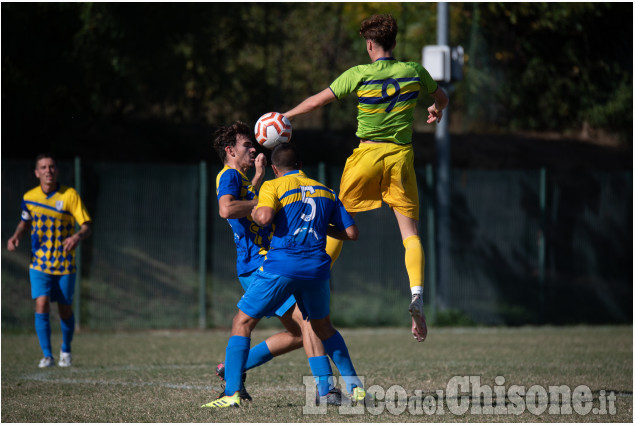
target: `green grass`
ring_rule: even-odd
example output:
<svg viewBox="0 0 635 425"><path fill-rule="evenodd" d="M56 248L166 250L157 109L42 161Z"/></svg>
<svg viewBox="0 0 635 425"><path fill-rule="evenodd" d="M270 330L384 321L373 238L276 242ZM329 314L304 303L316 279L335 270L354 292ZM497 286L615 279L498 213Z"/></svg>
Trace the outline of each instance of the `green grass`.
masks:
<svg viewBox="0 0 635 425"><path fill-rule="evenodd" d="M496 376L504 376L506 389L513 385L532 386L568 385L572 390L582 384L593 390L593 406L598 408L602 390L616 394L616 415L550 415L548 410L537 416L526 409L521 415L470 414L454 415L446 407L441 415L411 414L409 410L396 415L386 409L378 416L367 411L362 415L341 414L336 407L329 407L326 415L302 415L306 391L301 377L308 374L308 363L302 350L289 353L249 372L246 384L255 401L239 409L211 410L198 407L214 398L221 389L213 368L223 357L229 331L164 331L117 333L77 333L73 346L74 366L68 369L56 368L41 370L36 367L41 356L35 335L2 334L2 368L1 422L153 422L182 423L205 422L486 422L633 422L633 327L580 327L479 328L431 328L428 340L421 344L414 341L406 328L342 329L358 373L364 377L367 389L376 384L386 389L399 384L410 397L418 391L431 396L445 388L454 376L480 376L481 384L494 387ZM252 339L253 346L276 330L256 330ZM55 353L60 343L60 334L53 334ZM447 393L443 403L453 402ZM479 405L474 398L471 405Z"/></svg>

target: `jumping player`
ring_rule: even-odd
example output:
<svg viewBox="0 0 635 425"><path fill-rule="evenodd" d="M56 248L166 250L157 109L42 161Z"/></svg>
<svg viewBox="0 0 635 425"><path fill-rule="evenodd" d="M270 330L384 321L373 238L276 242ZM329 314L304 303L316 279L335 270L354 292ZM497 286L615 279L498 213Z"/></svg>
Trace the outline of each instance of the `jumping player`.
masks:
<svg viewBox="0 0 635 425"><path fill-rule="evenodd" d="M395 214L405 249L405 263L409 278L412 298L409 309L412 319L412 331L414 338L421 342L425 340L427 331L422 301L425 258L418 230L419 203L412 144L412 128L414 108L420 95L430 95L435 101L428 109L428 123L439 122L449 101L447 94L431 77L427 70L418 63L397 61L393 56L398 28L395 19L389 15L375 15L361 23L360 35L366 40L366 49L372 63L356 66L345 71L326 89L308 98L284 114L289 120L322 107L336 99L340 99L354 92L358 96L357 130L356 135L360 140L360 144L347 160L341 179L339 196L346 209L354 217L356 213L381 207L382 201L387 203ZM342 250L342 241L329 238L326 249L334 263Z"/></svg>

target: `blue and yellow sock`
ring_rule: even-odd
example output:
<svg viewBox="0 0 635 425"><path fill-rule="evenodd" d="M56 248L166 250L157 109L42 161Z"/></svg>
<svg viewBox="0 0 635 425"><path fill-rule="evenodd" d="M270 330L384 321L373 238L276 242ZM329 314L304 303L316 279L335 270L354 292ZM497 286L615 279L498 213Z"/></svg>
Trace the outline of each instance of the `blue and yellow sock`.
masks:
<svg viewBox="0 0 635 425"><path fill-rule="evenodd" d="M51 334L50 317L49 313L35 313L35 328L38 338L44 357L53 357L51 349Z"/></svg>
<svg viewBox="0 0 635 425"><path fill-rule="evenodd" d="M273 357L265 341L264 341L250 349L247 360L245 366L245 371L259 366L271 360Z"/></svg>
<svg viewBox="0 0 635 425"><path fill-rule="evenodd" d="M242 374L244 371L244 366L248 357L250 349L250 338L241 336L230 336L226 350L225 378L226 382L225 394L230 396L241 389L242 381Z"/></svg>
<svg viewBox="0 0 635 425"><path fill-rule="evenodd" d="M345 342L340 333L337 330L336 333L328 339L323 341L323 345L326 352L338 369L347 386L347 392L352 393L354 386L363 387L363 386L356 373Z"/></svg>
<svg viewBox="0 0 635 425"><path fill-rule="evenodd" d="M330 388L330 382L332 375L332 370L328 356L316 356L314 357L308 358L309 364L313 375L316 379L316 382L319 396L325 396L329 392Z"/></svg>
<svg viewBox="0 0 635 425"><path fill-rule="evenodd" d="M61 351L67 353L71 353L71 343L73 338L75 327L75 322L74 313L67 319L61 319L61 324L60 322L62 332L63 342L61 347Z"/></svg>

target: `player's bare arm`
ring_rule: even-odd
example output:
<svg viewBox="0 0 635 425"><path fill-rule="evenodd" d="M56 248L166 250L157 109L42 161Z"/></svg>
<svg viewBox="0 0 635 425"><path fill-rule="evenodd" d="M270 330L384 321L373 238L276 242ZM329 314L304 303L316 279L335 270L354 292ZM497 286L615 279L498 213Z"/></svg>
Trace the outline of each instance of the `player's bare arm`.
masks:
<svg viewBox="0 0 635 425"><path fill-rule="evenodd" d="M324 106L332 101L336 99L334 94L329 87L320 92L308 98L303 101L298 105L289 111L282 114L290 120L292 120L294 117L305 114Z"/></svg>
<svg viewBox="0 0 635 425"><path fill-rule="evenodd" d="M248 216L257 203L257 200L238 200L232 195L229 194L221 196L219 200L219 214L222 219L236 219Z"/></svg>
<svg viewBox="0 0 635 425"><path fill-rule="evenodd" d="M20 221L14 233L9 239L7 244L7 248L9 251L13 251L19 246L19 242L22 237L30 230L30 222Z"/></svg>
<svg viewBox="0 0 635 425"><path fill-rule="evenodd" d="M255 169L255 174L252 180L252 186L258 191L261 185L264 179L266 170L267 162L266 156L261 152L255 159L254 165Z"/></svg>
<svg viewBox="0 0 635 425"><path fill-rule="evenodd" d="M447 106L449 102L449 98L447 94L443 88L439 86L431 95L435 100L434 104L429 107L428 108L429 115L428 116L427 123L440 122L443 115L443 111Z"/></svg>
<svg viewBox="0 0 635 425"><path fill-rule="evenodd" d="M255 223L260 226L263 227L269 226L273 221L275 214L275 212L273 208L265 206L255 208L252 212L252 217Z"/></svg>
<svg viewBox="0 0 635 425"><path fill-rule="evenodd" d="M86 222L81 225L79 231L71 236L65 239L62 243L65 253L74 250L80 242L88 237L92 234L92 227L90 222Z"/></svg>
<svg viewBox="0 0 635 425"><path fill-rule="evenodd" d="M357 226L355 225L350 226L344 230L340 230L330 224L327 229L327 236L340 240L353 240L353 241L358 239L359 233Z"/></svg>

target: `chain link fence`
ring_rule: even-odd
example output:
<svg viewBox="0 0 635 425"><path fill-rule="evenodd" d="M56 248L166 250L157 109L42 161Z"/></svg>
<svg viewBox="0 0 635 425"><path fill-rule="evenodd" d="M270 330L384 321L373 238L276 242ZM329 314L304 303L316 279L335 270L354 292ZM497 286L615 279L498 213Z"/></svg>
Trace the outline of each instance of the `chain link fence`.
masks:
<svg viewBox="0 0 635 425"><path fill-rule="evenodd" d="M452 170L447 240L436 241L435 192L432 167L417 169L421 203L420 232L426 255L425 297L429 318L434 323L452 322L497 325L599 323L632 323L633 276L632 217L633 196L631 172L609 172L541 170ZM214 183L219 164L172 165L168 164L90 163L59 161L60 183L80 187L81 195L94 221L93 235L81 244L81 273L76 291L76 313L79 327L94 330L229 327L242 291L235 274L235 249L229 225L218 216ZM332 271L332 318L338 326L409 326L409 285L404 263L404 250L394 215L388 207L356 215L361 239L346 244ZM32 330L33 312L28 276L29 245L26 237L16 252L7 252L6 243L19 221L21 196L36 184L32 161L2 160L2 330ZM341 167L322 165L304 168L307 174L338 190Z"/></svg>

